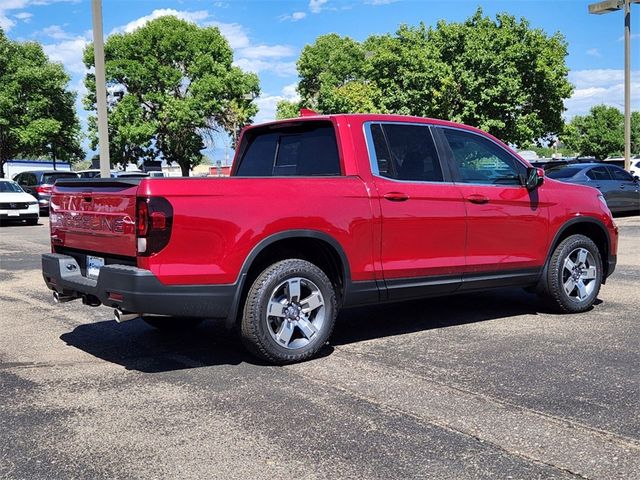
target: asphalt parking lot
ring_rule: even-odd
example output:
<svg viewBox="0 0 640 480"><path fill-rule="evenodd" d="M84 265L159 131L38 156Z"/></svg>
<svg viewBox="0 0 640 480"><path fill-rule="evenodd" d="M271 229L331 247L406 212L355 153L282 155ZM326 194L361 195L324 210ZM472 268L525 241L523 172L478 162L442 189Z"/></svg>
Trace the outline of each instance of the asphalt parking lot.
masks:
<svg viewBox="0 0 640 480"><path fill-rule="evenodd" d="M49 250L47 218L34 227L17 225L0 227L0 479L90 478L343 479L589 478L600 479L640 478L640 222L638 216L617 219L621 232L618 268L600 292L600 301L590 313L566 316L549 313L535 296L516 289L342 312L332 342L317 360L286 367L264 366L246 354L232 333L212 320L189 332L169 334L157 332L139 320L117 325L109 308L87 308L78 301L56 306L40 275L40 254Z"/></svg>

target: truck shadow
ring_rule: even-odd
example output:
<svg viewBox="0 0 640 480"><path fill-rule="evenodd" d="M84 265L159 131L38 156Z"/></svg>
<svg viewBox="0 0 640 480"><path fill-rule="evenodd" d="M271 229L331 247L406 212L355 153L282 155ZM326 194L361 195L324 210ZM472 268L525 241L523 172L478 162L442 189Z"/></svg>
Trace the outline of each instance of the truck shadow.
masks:
<svg viewBox="0 0 640 480"><path fill-rule="evenodd" d="M156 330L139 319L121 324L111 321L103 321L77 326L73 331L63 334L60 338L69 345L109 362L121 365L127 369L150 373L154 373L219 365L236 365L242 363L266 365L245 351L234 331L228 331L221 321L206 321L192 329L180 332L164 332ZM415 332L526 315L533 315L548 311L535 295L527 293L520 289L510 289L501 291L462 295L344 310L340 314L330 343L321 350L319 357L330 355L336 346Z"/></svg>

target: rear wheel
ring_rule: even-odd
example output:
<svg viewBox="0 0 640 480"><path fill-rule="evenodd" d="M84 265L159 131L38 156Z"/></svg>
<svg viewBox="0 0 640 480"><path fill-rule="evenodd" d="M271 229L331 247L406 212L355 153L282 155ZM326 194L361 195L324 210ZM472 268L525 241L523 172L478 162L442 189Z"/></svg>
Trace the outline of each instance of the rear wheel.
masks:
<svg viewBox="0 0 640 480"><path fill-rule="evenodd" d="M572 235L561 242L556 248L550 260L545 276L542 280L542 292L550 301L553 307L563 312L570 313L576 313L585 311L591 308L597 297L601 286L603 271L602 262L599 250L593 241L584 235Z"/></svg>
<svg viewBox="0 0 640 480"><path fill-rule="evenodd" d="M155 316L149 316L142 319L149 325L159 330L170 331L179 331L193 328L203 321L203 319L197 318L167 317Z"/></svg>
<svg viewBox="0 0 640 480"><path fill-rule="evenodd" d="M257 278L248 292L241 321L241 334L244 345L255 355L273 363L281 364L297 362L310 358L318 352L328 339L333 329L337 310L335 291L333 285L324 272L315 265L307 261L298 259L290 259L275 263L263 271Z"/></svg>

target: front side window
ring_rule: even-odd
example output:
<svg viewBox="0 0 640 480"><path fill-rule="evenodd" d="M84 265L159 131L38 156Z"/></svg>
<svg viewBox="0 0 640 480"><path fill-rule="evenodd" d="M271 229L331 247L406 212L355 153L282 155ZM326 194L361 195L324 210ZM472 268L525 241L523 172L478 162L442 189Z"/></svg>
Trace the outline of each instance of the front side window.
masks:
<svg viewBox="0 0 640 480"><path fill-rule="evenodd" d="M493 185L522 185L521 179L526 173L526 167L518 161L511 155L493 142L477 134L449 128L443 128L444 136L447 141L453 162L454 170L457 170L457 181L464 183L486 184Z"/></svg>
<svg viewBox="0 0 640 480"><path fill-rule="evenodd" d="M302 122L294 124L285 124L273 128L267 127L250 130L246 135L241 146L240 162L236 174L238 176L336 176L341 174L340 162L334 127L330 122Z"/></svg>
<svg viewBox="0 0 640 480"><path fill-rule="evenodd" d="M372 159L374 169L381 176L397 180L439 182L443 181L443 175L439 160L429 127L425 125L420 125L396 123L375 123L369 125L370 141L370 147L375 153L375 159Z"/></svg>
<svg viewBox="0 0 640 480"><path fill-rule="evenodd" d="M633 181L633 178L630 173L620 168L611 167L607 167L611 175L614 180L625 181Z"/></svg>

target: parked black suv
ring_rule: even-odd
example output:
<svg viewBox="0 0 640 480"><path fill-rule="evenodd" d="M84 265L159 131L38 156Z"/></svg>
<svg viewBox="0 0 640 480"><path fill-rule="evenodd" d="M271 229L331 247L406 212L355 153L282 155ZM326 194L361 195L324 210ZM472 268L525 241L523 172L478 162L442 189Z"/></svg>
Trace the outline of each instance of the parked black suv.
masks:
<svg viewBox="0 0 640 480"><path fill-rule="evenodd" d="M28 171L22 172L13 177L13 180L20 185L25 192L30 194L38 200L41 214L48 214L49 208L49 201L53 185L59 178L79 178L76 173L68 171L46 170Z"/></svg>

